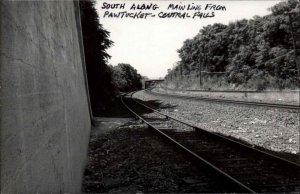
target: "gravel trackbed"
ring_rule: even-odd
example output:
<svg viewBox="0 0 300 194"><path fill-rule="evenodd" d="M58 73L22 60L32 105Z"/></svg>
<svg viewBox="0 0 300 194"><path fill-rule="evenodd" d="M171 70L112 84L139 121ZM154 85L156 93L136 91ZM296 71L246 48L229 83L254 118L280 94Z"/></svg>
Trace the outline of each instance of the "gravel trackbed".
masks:
<svg viewBox="0 0 300 194"><path fill-rule="evenodd" d="M132 95L136 98L146 101L155 100L163 106L169 105L172 108L161 109L160 111L184 120L192 124L207 130L234 137L245 141L251 144L260 146L274 151L291 153L294 154L299 154L299 112L292 110L285 110L273 108L259 107L254 107L239 105L210 102L189 100L184 100L167 97L157 96L148 93L144 91L140 91Z"/></svg>

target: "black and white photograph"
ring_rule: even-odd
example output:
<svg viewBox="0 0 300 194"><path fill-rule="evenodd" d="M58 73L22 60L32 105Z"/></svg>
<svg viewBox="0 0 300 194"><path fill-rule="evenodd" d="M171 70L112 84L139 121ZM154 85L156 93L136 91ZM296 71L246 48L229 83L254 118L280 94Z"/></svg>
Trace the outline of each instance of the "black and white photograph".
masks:
<svg viewBox="0 0 300 194"><path fill-rule="evenodd" d="M107 193L300 193L300 0L91 0L0 0L0 194L31 193L38 194Z"/></svg>

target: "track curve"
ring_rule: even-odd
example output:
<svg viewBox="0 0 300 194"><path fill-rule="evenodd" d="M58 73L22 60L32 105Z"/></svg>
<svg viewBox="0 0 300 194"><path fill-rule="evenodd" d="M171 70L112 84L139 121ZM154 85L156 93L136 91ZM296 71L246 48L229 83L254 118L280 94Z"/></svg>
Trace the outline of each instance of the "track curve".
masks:
<svg viewBox="0 0 300 194"><path fill-rule="evenodd" d="M155 131L182 151L198 162L204 164L232 185L237 190L229 192L292 192L299 191L297 181L299 181L299 174L300 166L296 163L262 151L227 138L207 131L191 125L183 121L160 112L132 98L132 93L126 98L122 96L121 100L124 105L129 111ZM193 132L185 134L177 131L159 128L153 124L157 121L138 114L134 109L133 106L140 106L157 114L164 117L167 120L171 120L187 126L193 129ZM252 174L259 173L255 177L260 181L254 180L248 175L249 179L245 178L245 174L239 172L238 166L239 164L244 172ZM281 174L276 168L285 169L286 173ZM224 161L228 164L221 164L217 161ZM211 151L215 152L215 156L211 156ZM226 157L226 153L230 153L230 158ZM265 182L266 185L260 185L260 182ZM260 174L260 170L266 174L264 175ZM270 178L273 181L265 181ZM270 186L273 182L276 185ZM162 122L163 118L158 121ZM190 143L194 141L196 144ZM261 165L256 164L257 162Z"/></svg>

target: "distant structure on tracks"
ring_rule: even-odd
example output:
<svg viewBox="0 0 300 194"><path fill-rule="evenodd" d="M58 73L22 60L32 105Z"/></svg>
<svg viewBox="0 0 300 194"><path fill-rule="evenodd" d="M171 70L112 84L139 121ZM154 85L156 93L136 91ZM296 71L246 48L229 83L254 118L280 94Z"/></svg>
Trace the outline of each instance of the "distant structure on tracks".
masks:
<svg viewBox="0 0 300 194"><path fill-rule="evenodd" d="M144 84L144 87L145 89L153 87L160 83L161 83L166 80L162 79L154 79L152 80L146 80Z"/></svg>

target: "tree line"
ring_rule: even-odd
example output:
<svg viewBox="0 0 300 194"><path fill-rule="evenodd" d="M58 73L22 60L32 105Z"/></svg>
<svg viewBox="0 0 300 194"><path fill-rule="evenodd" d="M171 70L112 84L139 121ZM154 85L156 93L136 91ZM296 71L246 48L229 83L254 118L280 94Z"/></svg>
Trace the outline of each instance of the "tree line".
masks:
<svg viewBox="0 0 300 194"><path fill-rule="evenodd" d="M178 51L180 60L172 70L171 69L165 78L171 82L180 79L200 78L202 75L202 86L199 81L199 87L227 87L231 86L242 88L249 88L258 90L262 90L270 88L276 88L280 89L287 88L293 88L299 86L299 80L296 60L295 55L295 51L294 46L300 49L300 10L299 1L294 0L283 1L270 8L271 14L262 17L256 16L249 20L245 19L232 22L227 25L217 23L203 27L195 37L186 40Z"/></svg>
<svg viewBox="0 0 300 194"><path fill-rule="evenodd" d="M87 76L90 95L90 98L93 114L98 115L108 107L112 100L117 96L119 92L127 92L140 89L142 88L141 76L130 64L120 64L114 67L108 64L108 60L111 56L105 51L114 44L109 38L110 34L107 30L106 31L99 22L99 17L95 8L95 1L91 0L87 0L85 1L80 1L81 22L83 38L85 57Z"/></svg>

